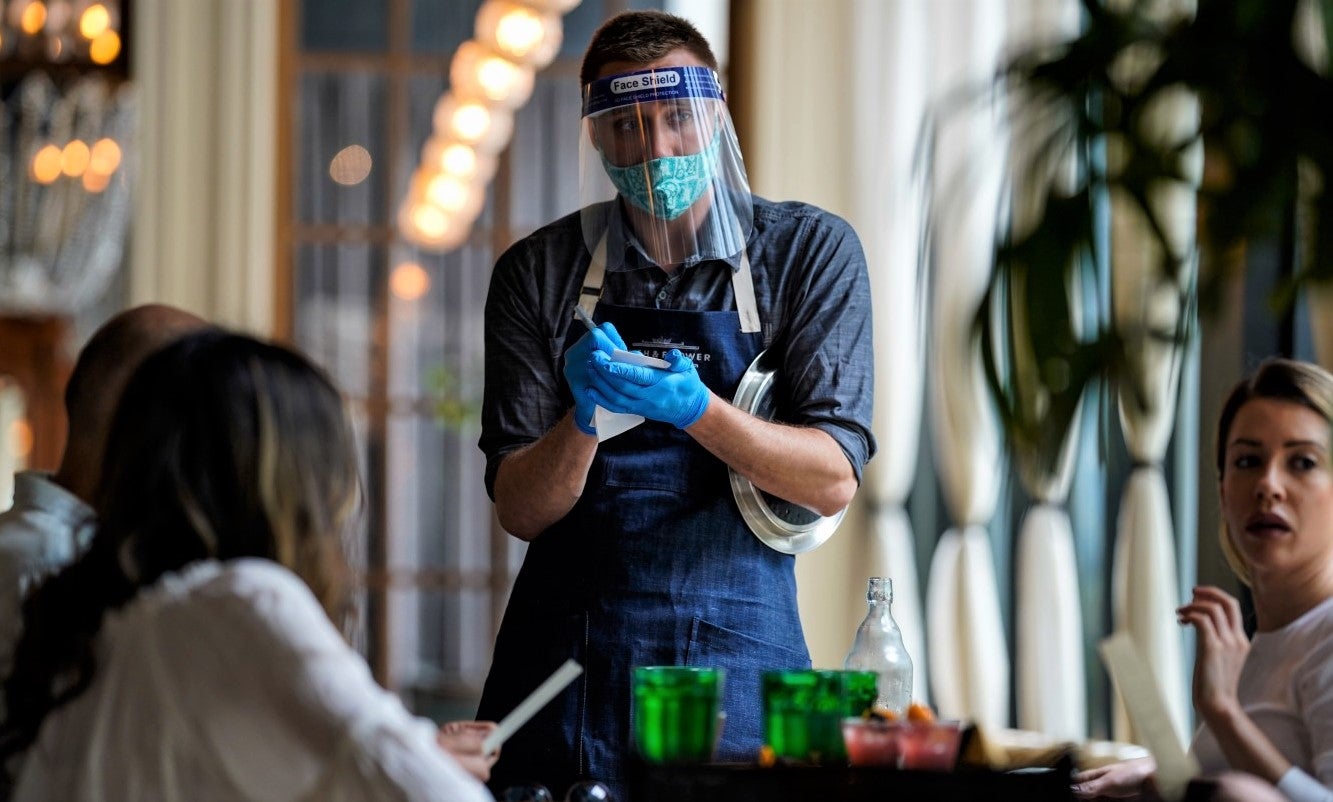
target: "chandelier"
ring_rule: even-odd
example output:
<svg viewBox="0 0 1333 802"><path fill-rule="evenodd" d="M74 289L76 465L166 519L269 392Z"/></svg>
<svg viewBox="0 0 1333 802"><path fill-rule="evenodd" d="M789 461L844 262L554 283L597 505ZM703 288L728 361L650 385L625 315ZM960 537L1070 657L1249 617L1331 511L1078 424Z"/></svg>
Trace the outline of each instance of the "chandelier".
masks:
<svg viewBox="0 0 1333 802"><path fill-rule="evenodd" d="M85 65L108 66L116 62L122 52L122 22L123 10L121 0L0 0L0 60L22 64Z"/></svg>

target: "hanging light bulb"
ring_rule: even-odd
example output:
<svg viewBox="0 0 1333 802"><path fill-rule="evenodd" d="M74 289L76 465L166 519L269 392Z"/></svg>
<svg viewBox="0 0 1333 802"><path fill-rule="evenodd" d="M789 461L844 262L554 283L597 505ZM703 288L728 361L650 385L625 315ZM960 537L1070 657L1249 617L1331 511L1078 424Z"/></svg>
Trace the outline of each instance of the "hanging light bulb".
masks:
<svg viewBox="0 0 1333 802"><path fill-rule="evenodd" d="M84 38L91 41L100 35L110 27L111 20L110 15L106 7L99 2L86 8L79 17L79 31Z"/></svg>
<svg viewBox="0 0 1333 802"><path fill-rule="evenodd" d="M467 41L460 46L452 61L450 76L453 91L461 96L483 98L490 103L512 109L521 106L530 97L534 83L534 74L531 68L514 62L476 41Z"/></svg>
<svg viewBox="0 0 1333 802"><path fill-rule="evenodd" d="M115 172L121 161L122 155L120 147L113 139L103 138L95 142L91 149L89 167L89 171L102 175L108 176Z"/></svg>
<svg viewBox="0 0 1333 802"><path fill-rule="evenodd" d="M58 178L62 171L62 149L53 144L48 144L40 148L34 156L31 169L32 179L41 184L50 184Z"/></svg>
<svg viewBox="0 0 1333 802"><path fill-rule="evenodd" d="M484 184L444 173L419 170L411 178L408 197L410 201L424 201L440 209L451 217L470 223L475 220L484 205L485 195Z"/></svg>
<svg viewBox="0 0 1333 802"><path fill-rule="evenodd" d="M449 215L442 210L426 201L417 199L410 199L400 209L398 222L400 230L408 240L420 246L443 250L457 247L465 241L470 227L470 221L462 221Z"/></svg>
<svg viewBox="0 0 1333 802"><path fill-rule="evenodd" d="M524 0L527 4L544 11L559 14L563 14L578 6L581 0Z"/></svg>
<svg viewBox="0 0 1333 802"><path fill-rule="evenodd" d="M446 212L457 215L468 204L472 195L469 184L457 177L444 174L437 174L430 177L426 183L425 192L426 198Z"/></svg>
<svg viewBox="0 0 1333 802"><path fill-rule="evenodd" d="M471 146L465 143L432 136L427 140L422 151L421 165L423 169L449 174L466 180L482 183L489 181L494 174L499 161L494 154L481 153Z"/></svg>
<svg viewBox="0 0 1333 802"><path fill-rule="evenodd" d="M534 69L540 69L550 63L557 53L562 41L562 27L558 15L515 0L487 0L477 12L475 31L476 40L515 62L524 64Z"/></svg>
<svg viewBox="0 0 1333 802"><path fill-rule="evenodd" d="M465 242L471 224L484 205L485 186L495 172L498 153L508 144L514 126L514 110L527 101L533 91L534 71L548 65L559 50L562 39L560 15L578 5L581 0L484 0L475 17L475 38L462 44L452 60L450 72L451 90L440 97L433 111L433 134L423 148L421 164L398 211L398 228L408 240L423 248L447 250Z"/></svg>
<svg viewBox="0 0 1333 802"><path fill-rule="evenodd" d="M81 140L76 139L66 144L61 153L61 170L67 177L78 177L82 175L89 165L91 152L88 145Z"/></svg>
<svg viewBox="0 0 1333 802"><path fill-rule="evenodd" d="M93 39L90 45L89 54L92 61L97 64L103 65L110 64L120 54L121 42L119 35L114 30L106 30Z"/></svg>
<svg viewBox="0 0 1333 802"><path fill-rule="evenodd" d="M419 202L409 205L410 221L416 233L428 240L432 240L444 235L450 227L451 222L447 214L437 206L427 203Z"/></svg>
<svg viewBox="0 0 1333 802"><path fill-rule="evenodd" d="M40 0L33 0L22 7L20 19L20 26L23 32L29 35L35 35L44 29L47 21L47 6Z"/></svg>
<svg viewBox="0 0 1333 802"><path fill-rule="evenodd" d="M390 291L397 297L405 301L415 301L424 296L430 287L430 277L426 270L417 262L406 261L399 264L392 270L389 280Z"/></svg>
<svg viewBox="0 0 1333 802"><path fill-rule="evenodd" d="M495 154L504 148L512 134L513 118L510 109L488 106L479 100L460 100L453 92L446 94L437 102L433 116L435 130L438 135L472 146L480 153Z"/></svg>

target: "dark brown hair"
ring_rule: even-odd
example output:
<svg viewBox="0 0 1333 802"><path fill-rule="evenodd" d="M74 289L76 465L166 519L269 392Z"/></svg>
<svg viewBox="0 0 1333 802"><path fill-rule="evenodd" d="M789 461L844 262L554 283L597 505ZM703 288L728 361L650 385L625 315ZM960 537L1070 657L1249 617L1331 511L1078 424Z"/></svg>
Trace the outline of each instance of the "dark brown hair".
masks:
<svg viewBox="0 0 1333 802"><path fill-rule="evenodd" d="M129 379L112 422L95 501L99 524L88 552L44 583L23 604L23 630L4 689L7 716L0 724L0 760L32 744L46 715L80 695L92 681L96 668L94 645L105 614L123 606L163 576L198 561L261 557L288 567L308 585L336 624L347 597L343 540L356 518L360 491L353 437L340 395L327 377L304 357L283 347L215 329L188 335L148 357Z"/></svg>
<svg viewBox="0 0 1333 802"><path fill-rule="evenodd" d="M685 48L714 70L718 70L718 62L708 42L693 24L681 17L659 11L633 11L620 14L609 19L598 28L585 52L580 72L580 85L585 85L596 79L604 64L619 61L646 64L661 58L676 49Z"/></svg>

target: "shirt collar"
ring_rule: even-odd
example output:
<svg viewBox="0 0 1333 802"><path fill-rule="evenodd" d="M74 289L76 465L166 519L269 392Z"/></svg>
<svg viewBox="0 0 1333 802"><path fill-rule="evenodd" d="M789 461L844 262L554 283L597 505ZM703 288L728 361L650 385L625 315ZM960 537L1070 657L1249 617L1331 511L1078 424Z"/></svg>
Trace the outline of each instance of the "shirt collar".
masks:
<svg viewBox="0 0 1333 802"><path fill-rule="evenodd" d="M35 471L23 471L14 475L14 508L39 510L68 524L72 530L78 530L94 521L95 515L92 507L67 489L53 481L51 473ZM86 538L86 533L80 532L80 538Z"/></svg>
<svg viewBox="0 0 1333 802"><path fill-rule="evenodd" d="M607 228L606 270L614 272L629 271L656 264L647 255L637 236L630 225L618 200L610 202L614 211L607 215ZM725 262L733 272L740 268L742 252L738 251L726 257L717 258L694 255L684 260L681 265L681 270L687 270L697 264L707 261ZM709 231L717 224L713 209L700 226L700 231Z"/></svg>

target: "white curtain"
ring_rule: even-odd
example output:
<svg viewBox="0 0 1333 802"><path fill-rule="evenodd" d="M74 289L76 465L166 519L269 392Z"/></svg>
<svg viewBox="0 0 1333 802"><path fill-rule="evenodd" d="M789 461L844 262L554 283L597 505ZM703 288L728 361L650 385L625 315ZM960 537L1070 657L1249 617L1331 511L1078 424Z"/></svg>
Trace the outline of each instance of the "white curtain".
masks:
<svg viewBox="0 0 1333 802"><path fill-rule="evenodd" d="M929 665L926 652L914 532L903 506L915 480L924 383L921 287L918 276L924 210L922 176L915 166L914 156L925 111L928 81L927 43L919 32L925 28L929 8L921 3L856 0L853 11L856 22L852 47L859 58L882 53L881 68L853 71L854 123L852 127L854 162L864 166L854 184L855 224L866 252L872 284L876 365L874 430L882 448L868 467L861 492L870 498L868 574L892 577L894 586L893 612L914 665L913 699L927 702Z"/></svg>
<svg viewBox="0 0 1333 802"><path fill-rule="evenodd" d="M950 3L933 6L930 20L931 68L938 122L933 169L932 309L929 367L936 463L953 526L940 537L930 570L927 603L931 682L937 706L944 716L969 718L988 727L1008 726L1010 666L989 535L985 527L995 510L1000 481L1001 443L971 325L990 275L1006 144L1000 107L982 99L989 92L1004 43L1005 7L998 3ZM953 97L961 102L944 106Z"/></svg>
<svg viewBox="0 0 1333 802"><path fill-rule="evenodd" d="M278 109L278 4L262 0L135 0L133 66L141 98L140 167L130 266L131 302L161 301L181 306L217 322L267 335L273 330Z"/></svg>
<svg viewBox="0 0 1333 802"><path fill-rule="evenodd" d="M1033 504L1025 514L1016 543L1014 561L1015 603L1014 619L1017 722L1021 728L1080 742L1087 737L1087 701L1081 602L1071 520L1065 507L1078 454L1075 441L1081 425L1081 405L1066 430L1058 459L1048 454L1014 452L1018 476ZM1071 191L1078 166L1072 152L1051 176L1033 168L1049 155L1037 152L1043 141L1041 137L1015 137L1011 142L1012 232L1016 239L1028 234L1042 212L1048 191ZM1011 3L1010 42L1015 52L1073 39L1079 28L1079 8L1075 0L1033 0ZM1011 109L1013 130L1028 130L1029 123L1048 123L1061 110L1018 103ZM1028 320L1021 304L1010 307L1011 324L1019 335L1014 341L1020 348L1042 322ZM1015 352L1011 368L1020 386L1041 368L1030 350ZM1082 292L1077 286L1068 288L1070 311L1078 318Z"/></svg>
<svg viewBox="0 0 1333 802"><path fill-rule="evenodd" d="M1182 740L1187 734L1188 712L1182 660L1181 633L1173 612L1182 599L1177 577L1173 527L1165 477L1161 465L1170 438L1183 353L1169 341L1146 336L1146 330L1174 331L1182 314L1181 291L1192 283L1195 260L1196 189L1202 169L1202 143L1196 143L1187 160L1191 181L1162 182L1151 190L1148 201L1162 226L1170 253L1187 259L1175 282L1161 272L1162 251L1140 210L1124 195L1112 193L1112 302L1117 327L1132 346L1137 387L1123 383L1119 389L1121 422L1128 451L1137 464L1124 489L1118 518L1112 577L1115 628L1129 633L1161 683L1169 714ZM1179 145L1197 134L1201 115L1197 97L1182 88L1163 90L1145 111L1141 132L1160 146ZM1156 3L1155 10L1164 15L1189 14L1194 10L1191 0ZM1136 739L1119 704L1113 732L1121 740ZM1137 68L1150 67L1152 62L1129 62L1125 73L1127 80L1135 80Z"/></svg>

